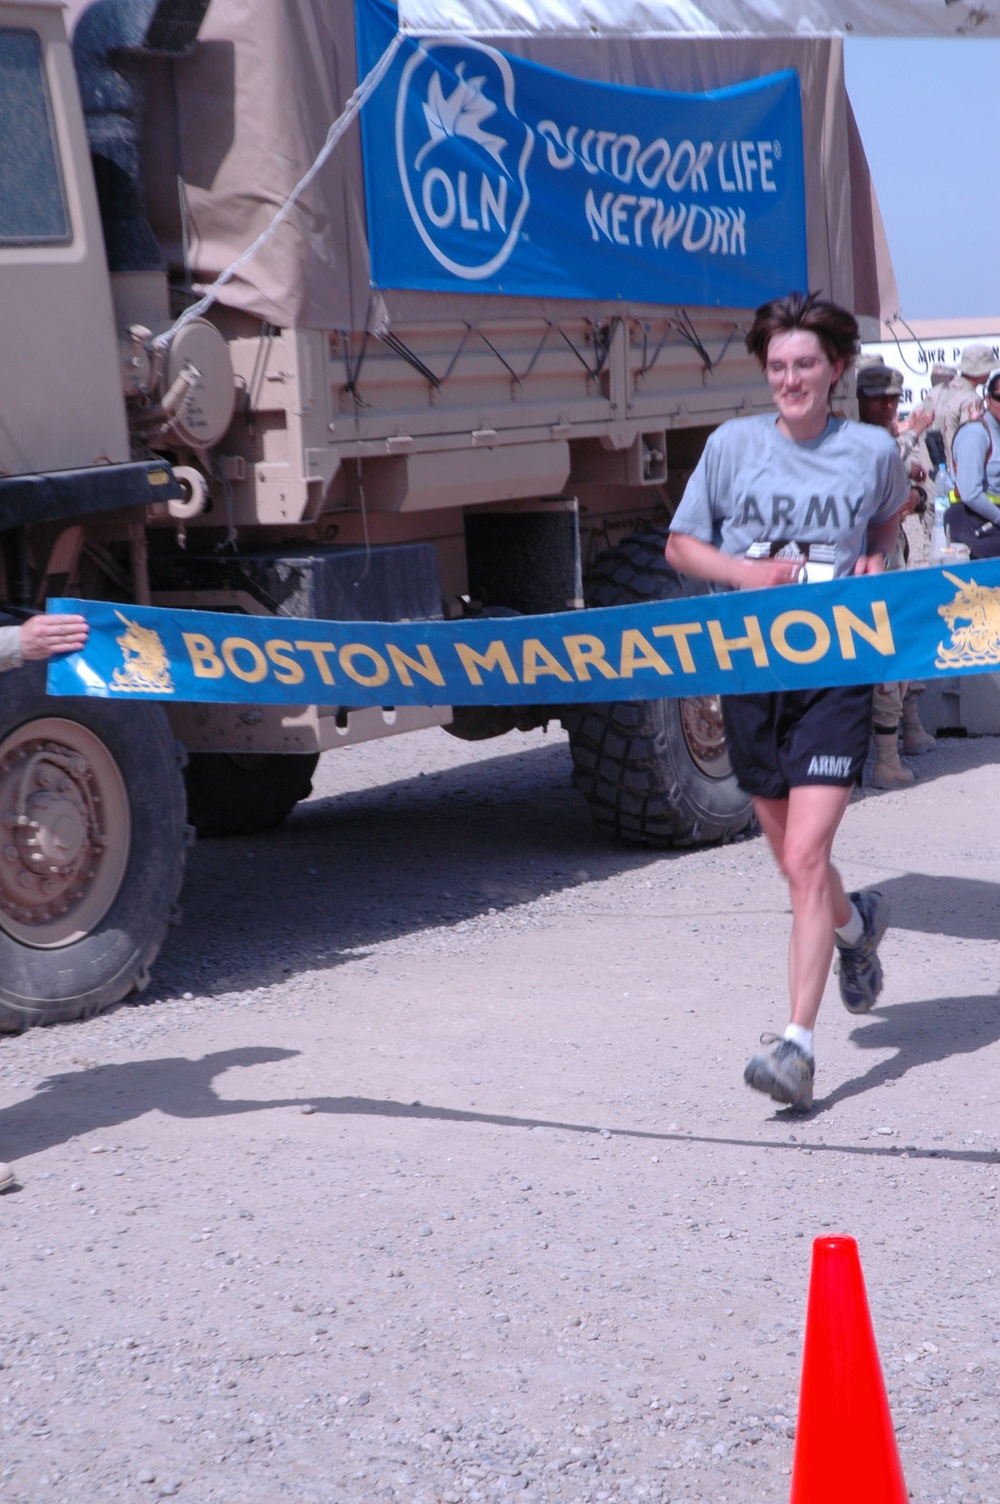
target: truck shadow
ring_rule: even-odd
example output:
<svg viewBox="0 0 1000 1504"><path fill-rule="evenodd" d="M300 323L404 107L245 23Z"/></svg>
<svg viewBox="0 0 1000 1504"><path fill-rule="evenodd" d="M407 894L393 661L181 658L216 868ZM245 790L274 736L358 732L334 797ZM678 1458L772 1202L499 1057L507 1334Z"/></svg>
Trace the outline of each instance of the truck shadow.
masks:
<svg viewBox="0 0 1000 1504"><path fill-rule="evenodd" d="M189 990L214 993L268 986L300 971L329 969L383 942L432 929L449 930L494 911L500 913L589 881L644 869L654 862L684 860L684 853L618 845L593 828L585 802L570 786L569 753L564 741L303 803L282 828L256 836L201 841L190 851L183 901L184 920L165 945L143 1003Z"/></svg>
<svg viewBox="0 0 1000 1504"><path fill-rule="evenodd" d="M542 896L569 892L582 884L687 859L687 852L619 845L594 827L583 799L570 787L568 749L561 739L552 743L303 803L282 828L251 837L201 841L191 850L183 898L184 922L169 936L142 1004L191 990L215 994L273 985L298 972L329 970L379 944L439 929L446 946L449 931L489 913L511 911ZM892 928L972 940L995 939L1000 885L981 879L909 873L878 884L890 901ZM958 743L963 767L995 751L994 738Z"/></svg>

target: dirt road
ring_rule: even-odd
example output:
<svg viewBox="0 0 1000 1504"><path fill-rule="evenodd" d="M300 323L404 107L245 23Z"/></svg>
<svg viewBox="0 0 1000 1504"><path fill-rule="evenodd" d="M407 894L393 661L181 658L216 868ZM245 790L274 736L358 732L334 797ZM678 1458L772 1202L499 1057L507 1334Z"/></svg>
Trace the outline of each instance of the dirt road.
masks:
<svg viewBox="0 0 1000 1504"><path fill-rule="evenodd" d="M865 1020L847 1016L831 982L817 1037L817 1110L803 1120L745 1089L741 1067L761 1030L784 1026L785 894L761 842L664 855L603 845L568 783L563 738L538 734L469 748L441 733L325 757L313 798L271 836L200 844L192 854L183 928L173 935L143 1001L96 1020L0 1040L0 1156L15 1162L23 1188L0 1198L3 1244L0 1415L0 1498L7 1504L78 1504L175 1496L192 1504L317 1504L622 1501L786 1501L812 1238L829 1229L858 1237L907 1481L917 1501L1000 1500L1000 1247L997 1240L1000 1041L997 942L1000 800L996 741L949 741L921 761L914 789L854 800L837 848L850 886L879 884L892 901L883 1006Z"/></svg>

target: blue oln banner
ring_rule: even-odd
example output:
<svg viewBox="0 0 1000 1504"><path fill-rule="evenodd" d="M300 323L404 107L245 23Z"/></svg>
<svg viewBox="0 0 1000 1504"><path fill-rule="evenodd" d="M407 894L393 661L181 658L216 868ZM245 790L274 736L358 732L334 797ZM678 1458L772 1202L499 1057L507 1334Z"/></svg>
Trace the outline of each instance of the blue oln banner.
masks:
<svg viewBox="0 0 1000 1504"><path fill-rule="evenodd" d="M539 616L397 623L336 622L175 610L67 599L49 601L50 610L81 612L92 625L85 651L49 662L48 693L124 699L359 706L561 704L779 690L931 678L1000 668L1000 559L941 569L931 568L750 592L713 594L635 605Z"/></svg>
<svg viewBox="0 0 1000 1504"><path fill-rule="evenodd" d="M375 287L488 292L552 297L749 307L807 282L804 173L799 75L790 70L707 93L685 94L586 81L510 56L475 40L407 38L361 116L372 281ZM392 0L355 0L360 73L373 66L396 33L398 17Z"/></svg>

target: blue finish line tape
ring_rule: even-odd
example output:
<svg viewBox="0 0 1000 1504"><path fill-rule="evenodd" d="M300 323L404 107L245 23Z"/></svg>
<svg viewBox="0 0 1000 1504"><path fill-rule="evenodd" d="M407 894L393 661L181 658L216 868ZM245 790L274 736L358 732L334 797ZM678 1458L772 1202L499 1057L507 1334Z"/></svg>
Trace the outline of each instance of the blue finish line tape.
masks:
<svg viewBox="0 0 1000 1504"><path fill-rule="evenodd" d="M326 621L177 610L68 599L50 600L49 610L81 613L91 625L85 650L49 662L48 694L180 701L364 706L564 704L782 690L932 678L1000 668L1000 559L972 563L746 592L717 593L635 605L535 616L396 623Z"/></svg>

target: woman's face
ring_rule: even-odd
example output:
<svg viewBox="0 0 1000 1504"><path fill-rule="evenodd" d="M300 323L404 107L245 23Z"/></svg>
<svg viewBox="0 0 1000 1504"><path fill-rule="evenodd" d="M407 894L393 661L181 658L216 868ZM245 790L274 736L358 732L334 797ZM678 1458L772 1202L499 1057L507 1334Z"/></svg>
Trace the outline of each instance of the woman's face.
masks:
<svg viewBox="0 0 1000 1504"><path fill-rule="evenodd" d="M830 363L817 336L812 331L795 330L774 335L769 342L765 372L779 415L779 424L790 437L804 439L818 436L825 428L829 411L829 393L844 370L843 360Z"/></svg>

